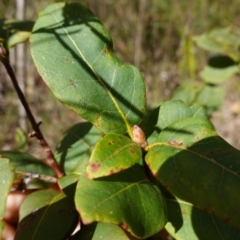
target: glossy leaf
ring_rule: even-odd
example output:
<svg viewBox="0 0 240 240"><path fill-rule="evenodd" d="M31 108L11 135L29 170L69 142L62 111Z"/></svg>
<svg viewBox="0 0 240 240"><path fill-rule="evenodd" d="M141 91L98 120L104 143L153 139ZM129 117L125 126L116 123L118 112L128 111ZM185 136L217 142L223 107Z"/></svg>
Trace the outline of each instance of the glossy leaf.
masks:
<svg viewBox="0 0 240 240"><path fill-rule="evenodd" d="M74 205L64 194L51 189L47 190L42 190L32 193L25 199L20 208L20 221L18 225L15 240L26 240L31 239L38 240L46 239L44 240L62 239L66 239L69 237L76 226L78 218Z"/></svg>
<svg viewBox="0 0 240 240"><path fill-rule="evenodd" d="M197 240L201 239L208 240L218 239L227 240L240 239L240 229L233 226L222 221L218 218L212 214L208 212L198 208L187 202L177 199L166 199L166 204L167 202L169 220L166 226L166 228L171 235L177 240Z"/></svg>
<svg viewBox="0 0 240 240"><path fill-rule="evenodd" d="M164 227L166 220L166 214L164 201L160 192L146 177L141 166L136 165L122 172L95 180L86 179L84 171L81 175L77 187L75 198L75 203L84 224L88 224L97 221L108 223L113 223L119 225L131 233L131 234L140 238L145 238L154 234Z"/></svg>
<svg viewBox="0 0 240 240"><path fill-rule="evenodd" d="M114 224L104 223L94 223L89 225L83 226L85 225L82 226L80 231L72 237L71 236L70 240L97 240L101 239L105 240L109 239L114 240L128 240L130 239L126 234L123 229L122 229L118 226Z"/></svg>
<svg viewBox="0 0 240 240"><path fill-rule="evenodd" d="M2 41L6 46L4 47L10 48L16 45L16 44L25 42L29 37L31 33L32 28L34 23L33 21L23 21L12 19L0 19L0 42Z"/></svg>
<svg viewBox="0 0 240 240"><path fill-rule="evenodd" d="M55 156L60 166L64 169L67 174L72 172L76 173L80 171L79 169L84 161L89 159L94 145L95 145L102 135L91 123L86 122L82 123L79 123L73 126L65 133L61 139L58 144L55 152Z"/></svg>
<svg viewBox="0 0 240 240"><path fill-rule="evenodd" d="M226 68L214 68L210 66L206 66L200 73L201 78L206 82L212 84L219 84L224 82L232 77L239 72L239 68L237 65L233 65Z"/></svg>
<svg viewBox="0 0 240 240"><path fill-rule="evenodd" d="M10 165L10 163L9 159L3 158L2 158L0 154L0 186L1 184L0 191L0 220L2 219L5 213L5 206L8 193L9 194L14 178L14 170L13 166Z"/></svg>
<svg viewBox="0 0 240 240"><path fill-rule="evenodd" d="M87 166L86 171L87 177L91 179L114 174L124 170L134 165L135 164L139 163L142 155L142 151L140 147L134 143L131 139L123 135L117 134L107 134L97 143L93 151L90 159Z"/></svg>
<svg viewBox="0 0 240 240"><path fill-rule="evenodd" d="M147 117L142 124L143 129L147 134L148 139L147 139L149 144L155 142L160 132L169 125L174 122L188 117L197 118L208 119L207 113L203 107L197 105L193 106L188 106L183 102L180 100L170 100L172 101L167 101L157 108L148 116Z"/></svg>
<svg viewBox="0 0 240 240"><path fill-rule="evenodd" d="M227 143L216 134L211 123L203 119L186 118L174 123L170 125L160 133L157 142L148 147L150 149L146 156L146 161L152 172L165 188L167 188L171 193L179 198L189 202L193 204L197 207L213 213L221 219L226 221L233 225L240 227L240 210L238 206L240 199L240 187L239 189L240 179L239 173L240 167L240 152Z"/></svg>
<svg viewBox="0 0 240 240"><path fill-rule="evenodd" d="M138 69L130 65L123 64L113 53L111 37L107 31L94 14L85 7L77 3L57 3L47 7L40 15L34 27L31 37L31 54L40 74L57 99L84 118L92 123L103 132L124 133L128 131L131 136L131 126L140 122L145 110L145 85Z"/></svg>

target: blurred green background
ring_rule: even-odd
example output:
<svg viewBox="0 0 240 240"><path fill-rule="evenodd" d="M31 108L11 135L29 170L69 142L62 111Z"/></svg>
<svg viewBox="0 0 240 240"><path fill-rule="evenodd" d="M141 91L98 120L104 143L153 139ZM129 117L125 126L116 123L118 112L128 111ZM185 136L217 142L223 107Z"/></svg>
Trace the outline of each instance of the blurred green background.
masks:
<svg viewBox="0 0 240 240"><path fill-rule="evenodd" d="M131 63L139 68L146 82L148 106L157 106L162 102L171 98L176 88L185 81L199 81L199 72L206 64L209 56L209 52L204 51L191 42L192 60L186 60L186 47L192 37L217 28L230 26L232 30L240 36L240 5L239 0L226 1L222 0L164 0L80 0L76 1L88 6L99 18L109 31L113 39L114 47L117 56L127 63ZM36 119L43 122L42 131L50 145L54 148L64 131L73 124L82 120L73 112L64 107L54 99L39 76L32 62L29 52L29 43L26 43L24 57L25 93ZM28 144L24 146L24 134L18 129L19 125L18 101L11 83L4 69L0 65L0 149L27 149L31 153L43 158L42 151L34 139L30 139ZM240 149L239 135L240 131L240 87L239 76L236 76L223 85L226 91L222 109L213 113L212 120L220 135L236 147ZM24 0L24 19L36 20L39 11L54 1L46 0ZM0 18L15 18L18 10L16 6L17 0L0 0ZM16 66L15 51L11 50L11 61L14 67ZM26 132L32 131L28 122Z"/></svg>

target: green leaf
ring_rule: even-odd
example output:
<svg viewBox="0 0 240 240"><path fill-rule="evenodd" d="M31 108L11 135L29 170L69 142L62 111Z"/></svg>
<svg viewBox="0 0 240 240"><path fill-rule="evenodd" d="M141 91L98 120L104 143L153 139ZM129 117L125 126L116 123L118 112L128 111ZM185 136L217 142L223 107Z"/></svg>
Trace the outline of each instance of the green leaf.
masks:
<svg viewBox="0 0 240 240"><path fill-rule="evenodd" d="M220 44L209 37L208 34L201 34L203 35L196 36L193 38L198 46L203 49L208 51L217 52L221 53L224 52L224 51L221 45Z"/></svg>
<svg viewBox="0 0 240 240"><path fill-rule="evenodd" d="M76 207L80 214L82 220L84 224L88 224L97 221L108 223L113 223L119 225L128 231L133 235L140 238L145 238L154 234L164 227L166 220L166 214L164 201L160 192L148 179L143 172L142 166L136 165L116 174L95 180L86 179L84 171L81 175L77 187L75 198Z"/></svg>
<svg viewBox="0 0 240 240"><path fill-rule="evenodd" d="M208 240L219 239L228 240L239 239L240 235L240 229L233 226L222 221L211 213L205 211L196 207L189 203L178 199L166 199L168 210L168 222L166 226L167 231L177 240L197 240L201 239Z"/></svg>
<svg viewBox="0 0 240 240"><path fill-rule="evenodd" d="M85 226L81 226L81 230L76 234L72 237L71 236L70 240L97 240L101 239L105 240L109 239L114 240L129 240L129 239L124 231L118 226L114 224L104 223L95 223Z"/></svg>
<svg viewBox="0 0 240 240"><path fill-rule="evenodd" d="M214 128L211 123L203 119L186 118L174 123L170 125L159 134L158 141L147 147L150 149L146 156L146 161L153 174L160 182L160 183L174 195L193 204L197 207L213 213L221 219L226 221L233 225L240 227L240 209L237 204L240 200L240 178L239 174L240 170L240 152L228 144L215 133Z"/></svg>
<svg viewBox="0 0 240 240"><path fill-rule="evenodd" d="M142 129L147 133L148 141L150 144L156 141L157 138L160 132L169 125L176 121L189 117L196 118L208 119L207 113L206 112L204 108L198 105L192 106L188 106L183 102L180 100L170 100L172 101L167 101L163 103L160 107L157 108L145 119L144 120Z"/></svg>
<svg viewBox="0 0 240 240"><path fill-rule="evenodd" d="M200 105L192 106L188 106L183 102L179 100L174 100L170 101L167 101L163 103L160 107L159 116L158 120L157 125L161 130L165 128L171 124L182 119L187 118L189 117L194 118L208 119L207 115L204 109Z"/></svg>
<svg viewBox="0 0 240 240"><path fill-rule="evenodd" d="M6 200L11 188L14 178L14 170L10 163L9 159L3 158L0 154L0 186L1 184L0 191L0 219L2 219L5 213L5 210Z"/></svg>
<svg viewBox="0 0 240 240"><path fill-rule="evenodd" d="M174 92L172 98L172 100L180 100L184 102L185 104L190 105L194 103L196 96L203 86L204 85L200 83L187 82L183 82Z"/></svg>
<svg viewBox="0 0 240 240"><path fill-rule="evenodd" d="M197 45L205 50L225 54L231 58L236 62L240 61L239 56L239 52L240 40L238 35L234 33L231 32L229 27L225 28L217 29L214 29L207 33L194 37L194 39Z"/></svg>
<svg viewBox="0 0 240 240"><path fill-rule="evenodd" d="M16 44L25 42L26 41L27 41L31 33L32 28L34 23L33 21L25 21L27 20L22 21L13 19L0 19L0 40L2 40L5 46L8 48L14 47Z"/></svg>
<svg viewBox="0 0 240 240"><path fill-rule="evenodd" d="M212 84L220 84L224 82L232 77L239 72L239 67L236 65L225 68L214 68L210 66L205 66L203 70L200 73L201 78L206 82Z"/></svg>
<svg viewBox="0 0 240 240"><path fill-rule="evenodd" d="M133 66L124 64L113 54L111 37L107 31L94 14L85 7L77 3L57 3L47 7L40 15L34 27L31 37L31 54L40 74L57 99L84 118L91 122L98 128L105 133L123 133L128 132L132 137L131 127L141 121L145 108L145 85L138 69Z"/></svg>
<svg viewBox="0 0 240 240"><path fill-rule="evenodd" d="M20 221L18 225L15 240L29 240L27 239L42 240L65 239L70 236L72 232L75 228L78 220L78 217L74 205L64 194L51 189L46 190L42 190L32 193L25 199L20 208Z"/></svg>
<svg viewBox="0 0 240 240"><path fill-rule="evenodd" d="M117 134L107 134L97 143L93 151L90 159L87 166L86 170L87 178L91 179L111 175L117 173L126 169L134 165L135 164L139 163L142 155L142 151L140 147L134 143L131 139L123 135Z"/></svg>
<svg viewBox="0 0 240 240"><path fill-rule="evenodd" d="M220 109L221 108L225 92L223 87L219 86L214 86L206 84L201 90L196 97L196 102L201 105L206 107L208 114L211 114L212 111L215 111Z"/></svg>
<svg viewBox="0 0 240 240"><path fill-rule="evenodd" d="M16 182L21 181L21 177L24 176L25 173L29 173L38 174L49 176L55 176L54 171L40 160L27 153L15 151L0 151L0 155L4 157L9 158L11 163L15 168L16 174L20 176L20 179L17 175L15 180ZM28 189L33 188L37 188L46 186L46 182L44 182L39 179L35 179L31 181L30 181L27 187Z"/></svg>
<svg viewBox="0 0 240 240"><path fill-rule="evenodd" d="M30 154L16 151L0 151L0 155L4 157L9 158L12 165L14 165L16 169L16 171L21 172L28 172L42 174L53 176L54 176L54 173L52 169L45 164L39 159L38 159L31 155Z"/></svg>
<svg viewBox="0 0 240 240"><path fill-rule="evenodd" d="M85 159L89 159L91 155L94 144L95 145L102 135L91 123L85 122L83 123L79 123L73 126L64 134L62 138L58 144L55 152L55 156L61 168L64 169L67 174L72 172L77 173L79 172Z"/></svg>
<svg viewBox="0 0 240 240"><path fill-rule="evenodd" d="M222 44L222 40L228 38L230 33L230 28L227 27L227 28L214 29L211 31L207 33L201 34L203 35L196 36L193 38L198 46L208 51L219 52L224 52L224 47Z"/></svg>

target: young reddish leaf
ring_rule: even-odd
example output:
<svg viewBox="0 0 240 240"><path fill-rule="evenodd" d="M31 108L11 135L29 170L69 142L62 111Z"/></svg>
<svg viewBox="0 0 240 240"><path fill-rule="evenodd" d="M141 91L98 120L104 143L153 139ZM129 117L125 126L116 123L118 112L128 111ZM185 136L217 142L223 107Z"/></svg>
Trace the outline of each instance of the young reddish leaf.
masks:
<svg viewBox="0 0 240 240"><path fill-rule="evenodd" d="M123 135L117 134L107 134L97 143L93 151L90 159L86 169L87 178L91 179L114 174L124 170L140 162L142 154L141 148L137 145L129 138Z"/></svg>

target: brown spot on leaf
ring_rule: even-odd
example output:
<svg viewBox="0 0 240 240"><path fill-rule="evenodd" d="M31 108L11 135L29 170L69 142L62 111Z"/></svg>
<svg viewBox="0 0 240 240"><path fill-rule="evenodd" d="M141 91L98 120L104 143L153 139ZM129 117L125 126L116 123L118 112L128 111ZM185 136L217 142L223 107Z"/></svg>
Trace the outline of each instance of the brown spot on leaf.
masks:
<svg viewBox="0 0 240 240"><path fill-rule="evenodd" d="M71 78L69 81L69 84L75 88L76 88L76 86L73 80Z"/></svg>
<svg viewBox="0 0 240 240"><path fill-rule="evenodd" d="M183 142L182 141L172 140L169 142L170 145L175 146L182 146L183 144Z"/></svg>
<svg viewBox="0 0 240 240"><path fill-rule="evenodd" d="M109 173L109 175L113 175L115 172L112 168Z"/></svg>
<svg viewBox="0 0 240 240"><path fill-rule="evenodd" d="M135 154L135 149L131 148L130 150L131 154Z"/></svg>
<svg viewBox="0 0 240 240"><path fill-rule="evenodd" d="M91 172L97 172L101 166L101 164L97 164L93 163L88 165L90 166L91 169Z"/></svg>
<svg viewBox="0 0 240 240"><path fill-rule="evenodd" d="M108 142L108 145L113 145L115 142L112 140Z"/></svg>
<svg viewBox="0 0 240 240"><path fill-rule="evenodd" d="M106 54L109 54L109 52L108 48L104 48L103 52Z"/></svg>

